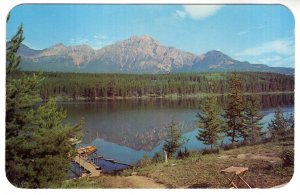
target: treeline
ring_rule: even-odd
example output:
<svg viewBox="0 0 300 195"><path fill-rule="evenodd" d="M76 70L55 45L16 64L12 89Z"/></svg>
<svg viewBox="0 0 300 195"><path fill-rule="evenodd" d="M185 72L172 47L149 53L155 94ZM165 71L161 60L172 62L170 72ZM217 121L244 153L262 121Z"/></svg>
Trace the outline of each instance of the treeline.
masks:
<svg viewBox="0 0 300 195"><path fill-rule="evenodd" d="M119 97L123 98L128 97L141 97L145 96L152 97L162 97L170 95L176 95L180 96L205 93L214 93L221 94L228 93L228 81L229 73L192 73L170 74L160 74L156 75L150 74L94 74L72 73L43 73L45 79L41 87L40 95L44 99L54 96L62 96L70 98L74 100L82 99L90 100L94 100L98 98L114 98ZM242 90L245 93L278 92L294 91L294 76L272 73L248 72L239 73L243 81ZM32 74L32 72L28 72L25 74Z"/></svg>
<svg viewBox="0 0 300 195"><path fill-rule="evenodd" d="M232 146L237 143L254 144L264 141L275 141L287 139L294 139L294 114L292 113L289 115L285 116L281 109L277 108L273 119L268 124L268 132L264 131L262 120L264 116L261 110L261 102L256 94L251 94L247 101L242 91L242 78L236 73L232 73L227 81L229 85L228 99L224 106L221 106L218 102L216 94L209 94L208 98L204 98L201 103L199 111L197 114L198 133L195 137L204 144L210 147L210 152L214 152L215 148L218 152L220 145L222 148L224 140L231 143ZM185 141L181 134L181 130L173 120L168 127L167 135L162 149L166 152L167 156L172 158L177 151L184 145ZM182 153L181 149L177 156L182 157L189 154L187 152Z"/></svg>

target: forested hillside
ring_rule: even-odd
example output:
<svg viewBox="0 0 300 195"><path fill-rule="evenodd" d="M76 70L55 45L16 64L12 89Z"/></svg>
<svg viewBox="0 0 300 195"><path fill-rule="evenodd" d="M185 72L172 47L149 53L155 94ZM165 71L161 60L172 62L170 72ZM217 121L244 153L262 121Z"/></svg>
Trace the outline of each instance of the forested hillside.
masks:
<svg viewBox="0 0 300 195"><path fill-rule="evenodd" d="M160 74L156 75L150 74L94 74L72 73L44 73L43 75L45 79L42 85L40 93L43 99L47 99L52 96L67 97L65 98L76 100L81 99L94 100L100 98L118 98L141 97L164 97L173 95L174 96L199 95L209 93L226 94L228 90L228 77L231 73L189 73L167 74ZM246 72L241 72L241 77L243 80L243 93L289 92L294 91L294 76L272 73ZM26 74L32 74L32 72L26 72Z"/></svg>

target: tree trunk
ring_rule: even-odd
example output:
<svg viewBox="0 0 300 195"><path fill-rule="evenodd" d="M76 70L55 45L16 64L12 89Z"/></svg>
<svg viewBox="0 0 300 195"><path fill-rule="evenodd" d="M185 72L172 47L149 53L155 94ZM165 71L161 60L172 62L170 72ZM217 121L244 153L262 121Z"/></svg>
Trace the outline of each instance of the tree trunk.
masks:
<svg viewBox="0 0 300 195"><path fill-rule="evenodd" d="M168 161L168 156L166 151L164 150L165 163L169 162Z"/></svg>

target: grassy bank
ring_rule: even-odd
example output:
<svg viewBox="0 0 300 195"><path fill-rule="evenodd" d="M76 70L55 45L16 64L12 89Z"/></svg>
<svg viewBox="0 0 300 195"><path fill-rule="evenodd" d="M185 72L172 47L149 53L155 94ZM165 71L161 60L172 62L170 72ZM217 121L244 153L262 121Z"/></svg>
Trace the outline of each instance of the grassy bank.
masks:
<svg viewBox="0 0 300 195"><path fill-rule="evenodd" d="M220 172L221 170L231 166L237 166L248 167L249 169L244 178L252 188L268 188L287 183L291 180L294 170L294 166L283 166L283 162L280 156L283 150L294 150L294 144L293 137L284 140L253 145L235 147L229 150L221 150L216 154L208 154L204 155L199 151L193 151L188 158L177 160L178 159L169 160L167 164L163 162L157 163L151 163L131 169L125 170L117 176L113 175L103 175L97 178L70 180L64 182L61 188L137 188L133 183L131 175L143 176L150 179L157 184L165 186L168 188L228 188L228 182ZM240 183L240 187L247 187L242 185Z"/></svg>
<svg viewBox="0 0 300 195"><path fill-rule="evenodd" d="M268 188L289 182L293 174L293 166L282 166L282 161L280 157L283 150L288 148L293 151L293 140L286 141L271 142L267 143L249 146L244 146L226 151L222 150L217 154L213 154L203 155L198 152L194 152L187 158L183 160L172 160L167 163L160 163L152 164L142 167L137 170L138 174L152 178L158 182L174 188L226 188L228 183L224 178L220 171L231 166L237 166L248 167L249 169L245 176L245 180L254 188Z"/></svg>

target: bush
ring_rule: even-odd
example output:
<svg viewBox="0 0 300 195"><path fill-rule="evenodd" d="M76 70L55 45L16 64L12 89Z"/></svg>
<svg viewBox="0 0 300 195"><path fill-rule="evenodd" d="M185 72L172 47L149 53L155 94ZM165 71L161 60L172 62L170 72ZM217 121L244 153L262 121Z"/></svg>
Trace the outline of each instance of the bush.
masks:
<svg viewBox="0 0 300 195"><path fill-rule="evenodd" d="M183 154L184 158L186 158L190 156L190 152L188 151L186 147L185 146L185 150Z"/></svg>
<svg viewBox="0 0 300 195"><path fill-rule="evenodd" d="M182 159L186 158L190 156L190 153L188 152L186 146L184 151L183 153L180 149L177 155L177 159Z"/></svg>
<svg viewBox="0 0 300 195"><path fill-rule="evenodd" d="M237 148L249 145L251 145L245 141L240 141L242 142L238 142L234 144Z"/></svg>
<svg viewBox="0 0 300 195"><path fill-rule="evenodd" d="M230 150L234 148L234 145L232 144L227 144L229 145L224 145L223 148L225 151L228 150Z"/></svg>
<svg viewBox="0 0 300 195"><path fill-rule="evenodd" d="M218 154L219 153L219 149L218 148L216 149L205 149L202 151L202 155L211 154Z"/></svg>
<svg viewBox="0 0 300 195"><path fill-rule="evenodd" d="M147 154L143 154L145 155L142 157L143 158L139 160L138 165L139 166L143 166L147 165L151 163L151 160Z"/></svg>
<svg viewBox="0 0 300 195"><path fill-rule="evenodd" d="M262 137L261 143L265 143L273 141L272 137L264 137L263 139Z"/></svg>
<svg viewBox="0 0 300 195"><path fill-rule="evenodd" d="M164 159L163 158L162 154L158 152L156 152L153 157L152 160L152 162L157 163L163 162Z"/></svg>
<svg viewBox="0 0 300 195"><path fill-rule="evenodd" d="M133 172L134 172L132 168L128 168L128 169L123 170L119 172L119 176L128 177L126 176L131 176Z"/></svg>
<svg viewBox="0 0 300 195"><path fill-rule="evenodd" d="M280 164L275 164L271 165L273 174L280 176L292 176L294 172L294 168L291 166L283 166Z"/></svg>
<svg viewBox="0 0 300 195"><path fill-rule="evenodd" d="M292 150L283 150L280 155L280 157L283 161L283 166L290 166L294 165L294 151Z"/></svg>
<svg viewBox="0 0 300 195"><path fill-rule="evenodd" d="M283 137L278 138L279 141L287 141L294 140L294 135L293 134L289 134Z"/></svg>

